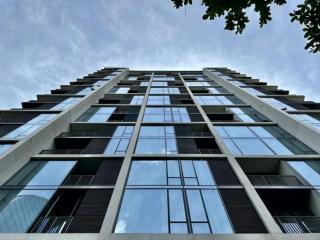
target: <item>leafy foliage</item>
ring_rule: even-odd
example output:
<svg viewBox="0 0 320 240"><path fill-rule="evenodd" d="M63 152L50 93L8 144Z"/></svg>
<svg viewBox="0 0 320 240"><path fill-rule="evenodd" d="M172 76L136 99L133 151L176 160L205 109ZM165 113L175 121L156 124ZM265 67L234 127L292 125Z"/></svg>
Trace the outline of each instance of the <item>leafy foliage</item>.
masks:
<svg viewBox="0 0 320 240"><path fill-rule="evenodd" d="M305 49L309 49L310 52L315 53L320 52L320 0L305 0L304 4L301 4L296 7L299 8L292 13L290 13L291 18L291 22L296 21L303 25L304 36L307 40L308 41L305 47Z"/></svg>
<svg viewBox="0 0 320 240"><path fill-rule="evenodd" d="M256 12L260 15L259 22L260 27L262 27L272 19L271 12L271 5L273 4L281 6L287 3L286 0L202 0L202 5L206 6L206 11L202 18L205 20L214 20L223 16L225 17L225 30L235 31L236 34L240 33L241 34L246 27L246 24L250 21L246 13L247 8L253 7L255 12ZM313 53L320 52L320 0L305 0L304 4L298 5L296 10L292 13L290 13L291 21L297 21L303 25L303 29L307 43L305 49L309 49ZM177 9L186 5L192 4L192 0L172 0L172 1Z"/></svg>

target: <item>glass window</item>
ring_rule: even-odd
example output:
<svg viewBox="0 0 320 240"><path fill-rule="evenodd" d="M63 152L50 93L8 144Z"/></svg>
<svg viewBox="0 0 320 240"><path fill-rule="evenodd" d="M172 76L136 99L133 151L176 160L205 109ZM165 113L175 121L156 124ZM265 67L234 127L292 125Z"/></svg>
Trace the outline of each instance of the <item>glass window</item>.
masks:
<svg viewBox="0 0 320 240"><path fill-rule="evenodd" d="M126 153L128 145L129 145L130 139L128 138L112 138L109 142L105 150L104 149L104 154L109 155L123 155Z"/></svg>
<svg viewBox="0 0 320 240"><path fill-rule="evenodd" d="M294 108L274 98L262 98L264 101L278 109L283 110L295 110Z"/></svg>
<svg viewBox="0 0 320 240"><path fill-rule="evenodd" d="M12 144L0 144L0 154L4 153L6 151L11 147L14 145Z"/></svg>
<svg viewBox="0 0 320 240"><path fill-rule="evenodd" d="M139 78L136 76L129 76L128 79L130 81L135 81Z"/></svg>
<svg viewBox="0 0 320 240"><path fill-rule="evenodd" d="M180 176L180 172L179 165L177 160L169 160L171 161L167 161L168 167L168 177L179 178Z"/></svg>
<svg viewBox="0 0 320 240"><path fill-rule="evenodd" d="M200 186L201 185L215 185L215 183L212 175L208 165L207 161L201 160L197 161L193 161L193 162L195 169L197 177Z"/></svg>
<svg viewBox="0 0 320 240"><path fill-rule="evenodd" d="M242 154L247 155L274 155L274 153L259 139L256 138L252 139L233 139L234 142L238 147L242 153Z"/></svg>
<svg viewBox="0 0 320 240"><path fill-rule="evenodd" d="M196 100L202 105L232 105L234 104L228 97L224 96L195 96Z"/></svg>
<svg viewBox="0 0 320 240"><path fill-rule="evenodd" d="M234 79L232 77L221 74L218 74L219 77L225 80L232 80ZM235 81L231 81L233 82Z"/></svg>
<svg viewBox="0 0 320 240"><path fill-rule="evenodd" d="M320 177L319 172L318 172L310 166L307 162L301 161L288 161L288 164L293 168L308 182L312 185L315 186L320 186ZM318 166L318 163L317 164Z"/></svg>
<svg viewBox="0 0 320 240"><path fill-rule="evenodd" d="M210 182L214 181L208 166L204 160L143 160L145 161L134 160L130 170L125 193L122 202L115 232L120 233L170 233L186 233L190 232L199 233L233 233L231 224L221 198L217 189L208 186L204 189L196 189L197 182L207 184L208 182L207 178L212 178ZM181 188L181 180L182 175L185 180L190 180L189 187ZM149 228L149 224L153 224L153 218L156 218L156 223ZM157 187L151 188L151 185L160 185ZM188 223L192 228L188 229ZM202 174L208 177L199 176ZM196 224L203 224L198 226Z"/></svg>
<svg viewBox="0 0 320 240"><path fill-rule="evenodd" d="M278 127L273 127L265 126L267 127L255 126L246 127L244 126L225 126L223 127L215 127L218 133L223 139L229 150L232 154L257 155L270 155L274 154L281 155L304 154L312 154L313 151L286 132Z"/></svg>
<svg viewBox="0 0 320 240"><path fill-rule="evenodd" d="M12 185L17 186L15 185L32 186L57 186L61 184L65 178L73 168L77 161L31 161L14 175L11 179L6 182L5 185Z"/></svg>
<svg viewBox="0 0 320 240"><path fill-rule="evenodd" d="M182 166L183 176L186 177L191 177L195 178L196 177L192 161L190 160L186 160L182 161Z"/></svg>
<svg viewBox="0 0 320 240"><path fill-rule="evenodd" d="M262 138L273 138L273 135L264 128L262 127L256 126L258 127L253 126L249 128L259 137Z"/></svg>
<svg viewBox="0 0 320 240"><path fill-rule="evenodd" d="M182 185L181 177L184 177L184 185L197 185L210 186L216 185L209 166L208 165L207 161L203 160L163 160L159 161L153 160L146 161L133 161L128 180L128 185Z"/></svg>
<svg viewBox="0 0 320 240"><path fill-rule="evenodd" d="M223 140L227 147L230 153L234 155L240 155L242 154L239 149L235 144L232 139L225 139Z"/></svg>
<svg viewBox="0 0 320 240"><path fill-rule="evenodd" d="M147 138L145 139L139 138L137 142L135 153L140 154L170 154L177 153L177 147L174 139L173 138L171 142L170 139L160 138ZM168 145L173 143L173 145L168 146Z"/></svg>
<svg viewBox="0 0 320 240"><path fill-rule="evenodd" d="M149 96L148 98L147 105L170 105L170 97L168 96Z"/></svg>
<svg viewBox="0 0 320 240"><path fill-rule="evenodd" d="M153 77L153 81L174 81L175 79L175 78L171 76L161 75L154 75Z"/></svg>
<svg viewBox="0 0 320 240"><path fill-rule="evenodd" d="M180 94L179 88L151 88L150 90L150 94Z"/></svg>
<svg viewBox="0 0 320 240"><path fill-rule="evenodd" d="M7 233L23 233L27 231L34 221L36 219L55 192L55 190L0 190L0 232Z"/></svg>
<svg viewBox="0 0 320 240"><path fill-rule="evenodd" d="M40 114L40 115L27 122L21 126L8 133L7 135L3 136L3 138L21 139L31 134L42 126L49 122L51 120L57 115L55 114Z"/></svg>
<svg viewBox="0 0 320 240"><path fill-rule="evenodd" d="M187 224L185 223L171 223L170 226L171 233L178 234L183 234L183 233L187 234L188 232Z"/></svg>
<svg viewBox="0 0 320 240"><path fill-rule="evenodd" d="M202 201L202 198L199 190L187 190L187 196L189 209L190 213L190 217L192 222L205 222L207 221L206 214Z"/></svg>
<svg viewBox="0 0 320 240"><path fill-rule="evenodd" d="M93 86L95 86L99 87L106 83L108 81L102 80L100 80L98 81L94 83L93 82Z"/></svg>
<svg viewBox="0 0 320 240"><path fill-rule="evenodd" d="M32 190L28 190L26 186L23 190L0 190L0 232L4 232L21 233L26 232L41 212L56 190L58 185L62 183L65 178L70 172L76 163L75 161L47 161L43 162L30 162L13 176L5 185L43 186L55 186L50 189Z"/></svg>
<svg viewBox="0 0 320 240"><path fill-rule="evenodd" d="M117 126L117 127L112 136L112 137L108 143L108 144L104 152L104 154L113 155L113 154L118 155L123 155L126 153L130 140L131 136L133 132L134 128L133 126Z"/></svg>
<svg viewBox="0 0 320 240"><path fill-rule="evenodd" d="M291 114L293 117L302 122L308 124L317 129L320 129L320 121L317 119L307 114Z"/></svg>
<svg viewBox="0 0 320 240"><path fill-rule="evenodd" d="M81 98L69 97L58 104L52 107L51 109L54 110L64 110L69 107L73 105L78 102Z"/></svg>
<svg viewBox="0 0 320 240"><path fill-rule="evenodd" d="M130 88L128 87L121 87L117 88L116 86L115 91L112 90L111 93L113 92L113 93L120 94L124 94L129 92Z"/></svg>
<svg viewBox="0 0 320 240"><path fill-rule="evenodd" d="M149 82L142 82L141 81L140 86L149 86Z"/></svg>
<svg viewBox="0 0 320 240"><path fill-rule="evenodd" d="M98 86L95 86L91 87L87 87L77 92L76 95L87 95L91 93L98 88Z"/></svg>
<svg viewBox="0 0 320 240"><path fill-rule="evenodd" d="M130 189L125 190L125 191L116 226L115 233L168 233L168 224L168 211L167 194L167 190L157 189L138 189L136 190Z"/></svg>
<svg viewBox="0 0 320 240"><path fill-rule="evenodd" d="M143 121L146 122L191 122L187 108L181 107L168 107L164 108L160 107L155 108L157 107L150 108L152 107L147 107L145 111Z"/></svg>
<svg viewBox="0 0 320 240"><path fill-rule="evenodd" d="M221 102L215 97L217 96L195 96L196 100L202 105L221 105Z"/></svg>
<svg viewBox="0 0 320 240"><path fill-rule="evenodd" d="M129 176L127 185L167 185L166 163L165 161L133 161L131 167Z"/></svg>
<svg viewBox="0 0 320 240"><path fill-rule="evenodd" d="M215 94L228 93L228 91L223 88L219 87L210 87L206 88L208 89L210 93Z"/></svg>
<svg viewBox="0 0 320 240"><path fill-rule="evenodd" d="M210 229L208 223L192 223L192 227L193 233L200 234L208 234L210 233Z"/></svg>
<svg viewBox="0 0 320 240"><path fill-rule="evenodd" d="M207 82L186 82L186 85L190 87L196 87L205 86L209 86L211 85Z"/></svg>
<svg viewBox="0 0 320 240"><path fill-rule="evenodd" d="M253 88L242 88L242 89L251 94L257 96L261 95L265 95L265 94Z"/></svg>
<svg viewBox="0 0 320 240"><path fill-rule="evenodd" d="M167 82L152 82L151 86L164 87L168 86Z"/></svg>
<svg viewBox="0 0 320 240"><path fill-rule="evenodd" d="M236 126L238 127L230 126L225 126L223 128L231 138L253 138L257 136L247 127L243 126Z"/></svg>
<svg viewBox="0 0 320 240"><path fill-rule="evenodd" d="M170 215L170 221L173 222L186 222L186 218L184 202L183 197L182 190L169 190L169 197Z"/></svg>
<svg viewBox="0 0 320 240"><path fill-rule="evenodd" d="M219 191L213 190L201 190L205 207L207 211L207 213L211 228L213 233L233 233L232 227L225 209L222 201L218 192Z"/></svg>
<svg viewBox="0 0 320 240"><path fill-rule="evenodd" d="M130 104L131 105L141 105L143 101L144 97L145 96L134 96L131 101Z"/></svg>
<svg viewBox="0 0 320 240"><path fill-rule="evenodd" d="M166 133L165 128L166 130L167 126L163 127L164 126L142 126L140 130L139 138L140 137L165 137L166 135ZM173 128L172 126L171 128Z"/></svg>
<svg viewBox="0 0 320 240"><path fill-rule="evenodd" d="M236 81L231 81L229 82L237 86L246 86L243 82L235 80ZM233 78L227 77L228 79L232 79Z"/></svg>
<svg viewBox="0 0 320 240"><path fill-rule="evenodd" d="M268 139L263 139L263 140L276 154L281 155L293 155L293 153L284 145L277 139L275 138L266 138Z"/></svg>
<svg viewBox="0 0 320 240"><path fill-rule="evenodd" d="M250 107L235 108L231 107L233 108L227 108L236 115L235 118L243 122L266 122L270 120L252 108Z"/></svg>
<svg viewBox="0 0 320 240"><path fill-rule="evenodd" d="M83 115L79 117L78 122L87 122L96 123L103 122L107 122L108 120L116 109L116 107L92 107L86 111Z"/></svg>

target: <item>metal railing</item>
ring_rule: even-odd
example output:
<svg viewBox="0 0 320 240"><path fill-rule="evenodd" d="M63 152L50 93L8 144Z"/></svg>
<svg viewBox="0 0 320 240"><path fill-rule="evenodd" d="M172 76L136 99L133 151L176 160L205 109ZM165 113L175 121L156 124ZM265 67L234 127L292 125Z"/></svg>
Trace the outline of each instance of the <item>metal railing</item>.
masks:
<svg viewBox="0 0 320 240"><path fill-rule="evenodd" d="M93 180L95 175L69 175L64 182L63 185L74 186L87 185L91 185L91 184Z"/></svg>
<svg viewBox="0 0 320 240"><path fill-rule="evenodd" d="M84 149L53 149L51 150L43 150L39 153L42 154L81 154L83 150Z"/></svg>
<svg viewBox="0 0 320 240"><path fill-rule="evenodd" d="M204 137L213 136L209 133L211 132L192 132L192 136L199 137Z"/></svg>
<svg viewBox="0 0 320 240"><path fill-rule="evenodd" d="M283 232L288 233L320 233L320 217L314 216L273 216L276 221L283 231Z"/></svg>
<svg viewBox="0 0 320 240"><path fill-rule="evenodd" d="M72 217L70 216L48 216L44 217L40 217L30 232L33 233L61 233L66 231L70 224L72 220Z"/></svg>
<svg viewBox="0 0 320 240"><path fill-rule="evenodd" d="M291 175L248 175L248 177L252 183L253 185L258 186L301 186L303 185L295 176Z"/></svg>
<svg viewBox="0 0 320 240"><path fill-rule="evenodd" d="M199 153L202 154L218 154L219 153L217 149L198 149Z"/></svg>

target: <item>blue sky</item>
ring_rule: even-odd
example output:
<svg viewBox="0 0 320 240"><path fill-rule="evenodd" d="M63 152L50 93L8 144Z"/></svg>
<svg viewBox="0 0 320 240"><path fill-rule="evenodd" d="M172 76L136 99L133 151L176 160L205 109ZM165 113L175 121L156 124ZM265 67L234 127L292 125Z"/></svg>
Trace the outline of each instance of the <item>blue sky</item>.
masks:
<svg viewBox="0 0 320 240"><path fill-rule="evenodd" d="M100 0L63 0L59 1L45 0L1 0L0 5L0 84L0 109L20 107L20 102L35 99L36 94L47 93L51 90L105 66L119 66L134 69L200 69L205 66L225 66L288 90L292 93L306 95L308 100L319 101L320 55L313 55L304 50L305 41L299 24L291 24L288 14L299 1L292 1L284 7L273 7L273 21L260 30L255 13L249 12L251 20L244 34L239 36L224 30L224 20L213 22L201 20L204 8L198 3L184 9L176 10L170 0Z"/></svg>

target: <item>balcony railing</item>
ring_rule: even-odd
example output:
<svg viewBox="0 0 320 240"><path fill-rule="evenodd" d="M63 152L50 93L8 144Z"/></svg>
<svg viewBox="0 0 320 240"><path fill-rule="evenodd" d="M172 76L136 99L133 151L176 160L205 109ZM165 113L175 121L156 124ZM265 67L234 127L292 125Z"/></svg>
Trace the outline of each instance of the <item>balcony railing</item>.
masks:
<svg viewBox="0 0 320 240"><path fill-rule="evenodd" d="M220 153L219 150L215 149L199 149L199 153L202 154L219 154Z"/></svg>
<svg viewBox="0 0 320 240"><path fill-rule="evenodd" d="M249 178L253 185L258 186L301 186L303 185L295 176L287 175L248 175L248 179Z"/></svg>
<svg viewBox="0 0 320 240"><path fill-rule="evenodd" d="M70 216L47 216L45 217L40 217L30 232L33 233L61 233L66 231L66 230L69 226L72 220L72 217Z"/></svg>
<svg viewBox="0 0 320 240"><path fill-rule="evenodd" d="M320 233L320 217L312 216L274 216L274 218L281 228L285 233Z"/></svg>
<svg viewBox="0 0 320 240"><path fill-rule="evenodd" d="M63 185L70 186L81 186L86 185L84 186L91 185L91 184L93 180L95 175L69 175L64 182Z"/></svg>
<svg viewBox="0 0 320 240"><path fill-rule="evenodd" d="M81 154L83 150L84 149L54 149L52 150L43 150L39 153L42 154Z"/></svg>

